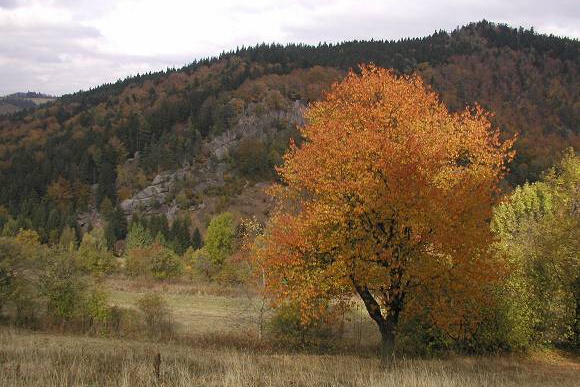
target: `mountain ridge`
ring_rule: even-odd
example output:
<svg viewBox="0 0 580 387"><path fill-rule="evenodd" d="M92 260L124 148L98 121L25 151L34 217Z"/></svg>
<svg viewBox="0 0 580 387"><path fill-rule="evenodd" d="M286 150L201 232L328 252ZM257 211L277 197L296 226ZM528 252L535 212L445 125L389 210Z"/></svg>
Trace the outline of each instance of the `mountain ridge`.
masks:
<svg viewBox="0 0 580 387"><path fill-rule="evenodd" d="M202 228L212 213L230 209L230 204L251 187L276 179L272 168L279 163L291 137L299 141L297 112L310 102L320 98L330 85L360 63L369 62L403 73L417 72L453 111L478 103L495 114L493 121L508 136L519 134L517 154L509 179L511 184L534 180L558 159L559 152L569 146L579 147L579 40L537 34L533 31L482 21L448 32L440 31L426 37L387 41L360 41L317 45L259 45L222 54L215 58L197 61L182 68L140 75L85 91L66 95L42 107L0 118L0 203L7 213L30 220L33 229L43 228L43 238L48 240L51 228L76 223L77 215L89 209L100 209L105 198L124 215L134 214L119 207L150 187L157 176L201 165L206 172L192 173L182 180L175 179L159 204L160 197L152 195L151 204L136 212L169 214L167 208L178 208L177 212L192 217ZM248 207L242 215L263 214L268 211L265 205L255 202L255 211ZM199 187L204 178L220 184ZM49 223L50 214L57 209L65 216L56 215ZM229 138L228 145L215 143L219 138Z"/></svg>
<svg viewBox="0 0 580 387"><path fill-rule="evenodd" d="M27 92L18 92L10 94L4 96L0 96L0 115L15 113L26 109L30 109L42 104L50 102L56 99L54 96L42 93L29 91Z"/></svg>

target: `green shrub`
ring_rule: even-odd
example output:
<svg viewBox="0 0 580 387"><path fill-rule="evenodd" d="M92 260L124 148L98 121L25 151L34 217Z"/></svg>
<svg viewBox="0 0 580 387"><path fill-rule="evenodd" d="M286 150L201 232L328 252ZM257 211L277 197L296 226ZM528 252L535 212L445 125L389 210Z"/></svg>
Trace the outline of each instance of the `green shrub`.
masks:
<svg viewBox="0 0 580 387"><path fill-rule="evenodd" d="M21 250L17 244L7 238L0 238L0 313L4 305L11 300L12 294L14 290L15 282L19 275Z"/></svg>
<svg viewBox="0 0 580 387"><path fill-rule="evenodd" d="M194 250L189 248L184 255L184 259L190 278L195 279L195 278L210 279L214 278L219 273L220 267L216 265L211 261L205 248Z"/></svg>
<svg viewBox="0 0 580 387"><path fill-rule="evenodd" d="M430 320L425 316L418 316L409 317L403 316L399 324L397 333L398 335L396 343L396 352L402 355L427 357L436 356L446 352L453 346L452 340L447 336L442 331L432 324Z"/></svg>
<svg viewBox="0 0 580 387"><path fill-rule="evenodd" d="M531 334L529 327L521 324L520 319L523 318L519 314L523 309L510 310L509 303L500 303L480 310L481 318L473 335L462 340L454 339L434 324L427 314L410 316L403 315L398 327L397 352L403 355L428 357L440 355L450 351L471 354L495 353L505 351L523 350L529 347L529 338Z"/></svg>
<svg viewBox="0 0 580 387"><path fill-rule="evenodd" d="M146 275L149 264L148 258L149 258L148 252L148 248L133 248L128 250L124 265L127 275L134 277L144 275Z"/></svg>
<svg viewBox="0 0 580 387"><path fill-rule="evenodd" d="M499 311L491 320L501 321L505 340L510 347L519 346L568 345L580 342L579 317L580 292L578 286L580 282L580 261L578 253L580 249L580 218L578 214L578 188L580 184L580 156L572 149L568 149L560 162L547 172L540 181L518 187L495 208L491 227L496 236L494 247L498 256L510 264L512 270L497 291Z"/></svg>
<svg viewBox="0 0 580 387"><path fill-rule="evenodd" d="M269 161L269 154L268 145L261 141L256 139L246 139L241 141L235 153L235 160L240 171L244 176L259 180L271 177L273 173L273 170Z"/></svg>
<svg viewBox="0 0 580 387"><path fill-rule="evenodd" d="M112 317L112 311L109 305L109 297L106 291L97 287L91 288L86 296L86 301L85 306L89 321L89 329L96 333L107 333L110 329L109 325Z"/></svg>
<svg viewBox="0 0 580 387"><path fill-rule="evenodd" d="M150 251L151 256L149 270L154 279L162 280L179 276L182 272L183 267L179 257L171 250L160 245L153 245Z"/></svg>
<svg viewBox="0 0 580 387"><path fill-rule="evenodd" d="M130 250L126 258L125 267L127 274L131 276L149 276L155 279L162 280L176 277L182 274L183 268L180 258L170 249L158 243L152 245L144 248L135 248Z"/></svg>
<svg viewBox="0 0 580 387"><path fill-rule="evenodd" d="M205 244L204 248L211 262L217 266L221 266L225 259L233 253L234 249L236 230L233 214L226 212L215 217L211 220L207 230Z"/></svg>
<svg viewBox="0 0 580 387"><path fill-rule="evenodd" d="M4 224L2 231L2 236L10 237L11 236L15 236L18 232L19 228L19 224L18 221L12 218L9 218Z"/></svg>
<svg viewBox="0 0 580 387"><path fill-rule="evenodd" d="M70 256L64 254L57 253L47 258L47 263L40 275L39 280L39 291L46 301L47 318L49 323L58 323L64 328L66 323L70 323L77 317L83 314L82 306L85 305L85 300L87 285L84 279L83 279Z"/></svg>
<svg viewBox="0 0 580 387"><path fill-rule="evenodd" d="M170 311L165 299L157 294L149 293L144 295L137 301L137 305L143 316L143 319L148 336L152 339L166 339L170 338L174 335Z"/></svg>
<svg viewBox="0 0 580 387"><path fill-rule="evenodd" d="M129 250L136 248L144 248L150 246L153 242L153 236L149 232L140 222L135 222L131 224L128 234L126 238L126 249Z"/></svg>
<svg viewBox="0 0 580 387"><path fill-rule="evenodd" d="M268 327L269 333L278 344L285 347L298 348L315 347L319 348L331 345L333 336L333 330L327 319L323 315L321 318L307 322L302 321L300 310L299 306L292 304L284 304L276 308L273 316L269 322Z"/></svg>
<svg viewBox="0 0 580 387"><path fill-rule="evenodd" d="M14 315L13 317L15 325L32 328L36 328L38 323L38 311L41 306L37 299L37 293L32 283L24 281L18 281L12 293L11 302L14 308Z"/></svg>
<svg viewBox="0 0 580 387"><path fill-rule="evenodd" d="M224 284L230 284L232 285L244 283L244 281L248 278L249 274L249 268L244 263L237 260L233 257L228 257L230 258L226 258L218 272L212 277L217 281Z"/></svg>
<svg viewBox="0 0 580 387"><path fill-rule="evenodd" d="M26 298L33 298L32 294L27 294L34 292L36 287L31 285L35 279L39 264L39 259L43 252L42 248L38 243L37 233L31 232L21 230L19 237L0 237L0 315L5 304L16 302L22 302Z"/></svg>
<svg viewBox="0 0 580 387"><path fill-rule="evenodd" d="M116 262L112 253L107 250L107 242L102 229L98 228L84 235L82 239L78 254L80 264L83 269L95 275L101 275L111 273L116 267Z"/></svg>
<svg viewBox="0 0 580 387"><path fill-rule="evenodd" d="M131 308L125 308L117 306L111 306L109 309L109 314L106 326L108 334L118 337L138 337L142 336L145 330L142 316L140 312Z"/></svg>

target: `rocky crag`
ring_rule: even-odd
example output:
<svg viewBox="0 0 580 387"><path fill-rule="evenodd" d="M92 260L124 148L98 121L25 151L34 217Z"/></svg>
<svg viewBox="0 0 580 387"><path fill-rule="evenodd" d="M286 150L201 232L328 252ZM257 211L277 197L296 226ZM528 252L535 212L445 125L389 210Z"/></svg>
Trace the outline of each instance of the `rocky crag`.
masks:
<svg viewBox="0 0 580 387"><path fill-rule="evenodd" d="M200 214L205 213L210 214L219 209L227 209L229 203L215 206L215 200L231 181L231 176L236 176L236 165L232 157L242 141L251 139L266 144L284 135L304 123L303 117L304 103L295 100L287 110L269 111L263 114L256 114L250 107L246 113L242 114L232 129L213 136L203 144L200 154L180 169L172 171L165 171L156 175L150 184L130 198L122 201L121 207L128 219L136 213L147 215L165 214L170 220L180 213L186 211L194 218L203 218ZM252 201L243 199L244 195L251 191L260 198L265 187L269 186L269 182L236 181L240 186L237 192L227 200L236 204L236 199L242 198L241 206ZM185 207L177 200L180 195L202 199L192 205ZM259 207L263 207L264 198L258 200ZM280 128L280 122L284 123L285 127ZM261 210L256 209L257 216ZM250 208L244 212L252 212Z"/></svg>

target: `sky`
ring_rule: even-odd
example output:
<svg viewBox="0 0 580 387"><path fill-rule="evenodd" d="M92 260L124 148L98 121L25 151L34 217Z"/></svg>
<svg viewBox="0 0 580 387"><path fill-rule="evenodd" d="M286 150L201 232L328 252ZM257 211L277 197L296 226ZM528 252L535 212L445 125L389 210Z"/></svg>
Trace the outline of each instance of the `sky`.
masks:
<svg viewBox="0 0 580 387"><path fill-rule="evenodd" d="M195 0L0 0L0 95L23 91L36 91L57 95L78 91L139 73L183 66L196 59L211 56L243 46L250 46L260 43L302 43L337 42L356 39L395 39L428 35L439 29L450 31L459 26L484 19L516 26L533 27L537 32L580 38L580 3L576 0L404 0L293 0Z"/></svg>

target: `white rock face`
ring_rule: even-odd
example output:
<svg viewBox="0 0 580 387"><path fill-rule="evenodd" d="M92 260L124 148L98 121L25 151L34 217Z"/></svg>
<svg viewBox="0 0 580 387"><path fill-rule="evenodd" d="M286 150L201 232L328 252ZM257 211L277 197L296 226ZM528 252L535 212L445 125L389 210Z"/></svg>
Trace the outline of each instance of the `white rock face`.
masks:
<svg viewBox="0 0 580 387"><path fill-rule="evenodd" d="M128 217L138 210L146 214L163 213L170 217L175 216L179 210L175 199L168 200L173 196L173 192L178 181L186 180L195 182L188 188L192 194L203 195L207 189L223 187L225 183L223 175L235 167L227 162L241 142L246 139L254 138L265 142L269 139L274 138L279 130L277 123L281 121L286 122L292 125L300 126L304 124L302 113L305 106L299 101L295 101L288 110L270 111L260 115L249 113L241 116L235 126L231 129L215 136L203 145L201 154L210 156L208 157L199 156L192 164L175 171L162 172L153 179L152 183L129 199L124 200L121 204L122 209ZM248 111L252 112L252 107L248 107Z"/></svg>
<svg viewBox="0 0 580 387"><path fill-rule="evenodd" d="M124 212L129 214L138 209L141 209L147 212L160 206L165 204L168 195L175 179L175 174L167 172L157 175L154 179L151 185L138 192L133 198L124 200L121 204L121 207Z"/></svg>

